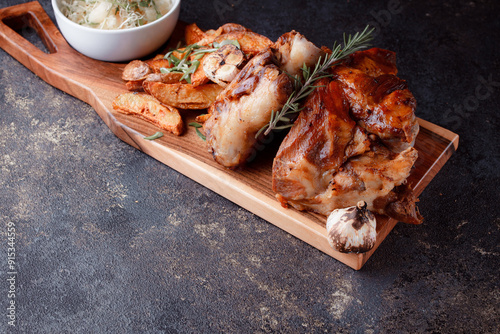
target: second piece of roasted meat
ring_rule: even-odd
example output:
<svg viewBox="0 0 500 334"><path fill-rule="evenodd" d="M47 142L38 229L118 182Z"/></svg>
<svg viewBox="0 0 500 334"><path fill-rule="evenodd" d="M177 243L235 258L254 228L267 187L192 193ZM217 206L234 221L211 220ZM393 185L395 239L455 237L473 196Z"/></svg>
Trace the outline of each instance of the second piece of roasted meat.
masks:
<svg viewBox="0 0 500 334"><path fill-rule="evenodd" d="M349 102L352 117L364 128L369 132L374 134L380 138L384 144L394 151L399 152L413 145L419 129L415 114L416 100L409 90L405 81L397 77L396 56L394 52L378 48L374 48L354 53L343 63L332 68L333 78L341 83L346 96Z"/></svg>
<svg viewBox="0 0 500 334"><path fill-rule="evenodd" d="M307 99L294 125L283 141L273 163L273 187L279 201L284 205L290 205L300 210L308 210L327 215L335 209L356 205L357 201L364 200L370 210L410 223L421 222L411 191L405 183L418 156L413 144L418 131L418 125L414 114L415 100L403 81L396 77L395 57L392 52L379 49L371 49L353 54L348 60L332 69L333 78L322 79L317 88Z"/></svg>
<svg viewBox="0 0 500 334"><path fill-rule="evenodd" d="M324 52L299 33L292 31L281 36L276 43L254 56L219 95L208 111L210 116L204 125L208 147L217 162L226 167L233 168L242 166L256 153L255 146L258 140L256 136L260 129L270 122L272 113L279 111L286 102L293 90L293 83L290 76L300 73L300 69L304 63L312 66Z"/></svg>
<svg viewBox="0 0 500 334"><path fill-rule="evenodd" d="M222 165L229 168L235 168L244 164L252 155L252 151L257 141L256 134L269 121L272 110L279 110L287 100L293 89L291 79L279 70L272 51L268 48L252 58L229 85L220 93L216 100L209 108L210 117L204 124L207 144L215 160Z"/></svg>

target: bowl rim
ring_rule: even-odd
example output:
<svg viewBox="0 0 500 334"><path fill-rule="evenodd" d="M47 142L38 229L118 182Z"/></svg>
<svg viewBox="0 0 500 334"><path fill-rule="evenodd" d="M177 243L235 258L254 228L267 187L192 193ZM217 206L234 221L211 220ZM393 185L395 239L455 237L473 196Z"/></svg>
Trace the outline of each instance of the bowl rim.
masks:
<svg viewBox="0 0 500 334"><path fill-rule="evenodd" d="M181 0L171 0L173 3L173 5L168 12L158 19L154 21L139 27L128 28L124 29L99 29L83 26L78 24L70 19L64 15L60 9L58 3L62 0L51 0L52 6L56 16L56 18L58 17L77 29L81 29L84 31L93 32L112 35L115 34L123 34L129 32L129 33L146 29L158 24L166 19L176 12L180 5Z"/></svg>

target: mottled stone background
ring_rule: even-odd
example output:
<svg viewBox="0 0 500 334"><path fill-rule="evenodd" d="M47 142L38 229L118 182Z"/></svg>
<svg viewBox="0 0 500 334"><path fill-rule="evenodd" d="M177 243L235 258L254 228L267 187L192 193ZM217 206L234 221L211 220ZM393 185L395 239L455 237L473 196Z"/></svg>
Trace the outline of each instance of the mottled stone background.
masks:
<svg viewBox="0 0 500 334"><path fill-rule="evenodd" d="M496 1L255 1L182 1L181 19L209 30L227 22L237 22L274 39L294 28L317 44L329 46L345 32L356 31L371 21L378 26L375 45L397 51L400 76L407 80L418 101L418 116L460 134L460 148L420 197L419 207L426 220L422 226L398 224L360 272L351 269L131 147L114 136L90 106L46 84L1 49L0 54L0 332L27 333L300 333L499 333L499 268L500 262L499 157L500 31L500 3ZM17 230L16 249L16 328L8 326L7 222L14 222ZM43 8L54 18L49 1L41 1ZM23 1L0 0L1 8ZM40 43L28 30L24 32L40 47Z"/></svg>

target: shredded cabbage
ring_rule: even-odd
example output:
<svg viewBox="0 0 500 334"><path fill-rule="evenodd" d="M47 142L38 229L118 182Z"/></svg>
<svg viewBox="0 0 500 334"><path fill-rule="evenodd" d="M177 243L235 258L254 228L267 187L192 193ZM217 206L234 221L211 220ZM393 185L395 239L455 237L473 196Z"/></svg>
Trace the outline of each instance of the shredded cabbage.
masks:
<svg viewBox="0 0 500 334"><path fill-rule="evenodd" d="M61 12L71 20L83 26L107 30L124 29L138 27L154 21L167 13L172 7L172 0L78 0L68 1L62 0Z"/></svg>

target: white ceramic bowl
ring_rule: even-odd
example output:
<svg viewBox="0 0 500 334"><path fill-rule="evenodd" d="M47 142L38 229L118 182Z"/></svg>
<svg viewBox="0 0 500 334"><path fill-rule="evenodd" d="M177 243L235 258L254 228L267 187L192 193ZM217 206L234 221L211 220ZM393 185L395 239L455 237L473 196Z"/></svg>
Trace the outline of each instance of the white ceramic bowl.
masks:
<svg viewBox="0 0 500 334"><path fill-rule="evenodd" d="M170 11L159 19L150 23L140 27L118 30L104 30L86 27L80 25L72 21L63 15L59 7L61 0L52 0L52 4L54 11L57 23L62 34L69 44L79 52L89 57L100 60L112 62L117 62L128 61L146 56L156 50L165 43L172 33L178 20L181 0L172 0L173 6Z"/></svg>

